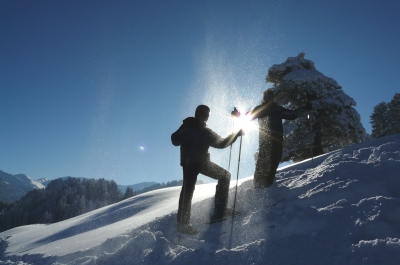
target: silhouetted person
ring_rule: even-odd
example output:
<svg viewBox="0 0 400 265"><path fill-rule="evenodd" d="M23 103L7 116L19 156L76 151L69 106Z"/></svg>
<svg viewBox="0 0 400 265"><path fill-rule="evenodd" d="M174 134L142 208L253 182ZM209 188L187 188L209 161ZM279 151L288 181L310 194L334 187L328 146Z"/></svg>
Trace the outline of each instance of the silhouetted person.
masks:
<svg viewBox="0 0 400 265"><path fill-rule="evenodd" d="M295 110L290 110L278 105L274 102L274 94L273 90L269 89L263 92L263 99L262 103L251 110L245 115L250 115L252 121L253 120L258 118L259 128L259 148L254 177L254 187L263 189L272 185L275 177L276 171L282 158L283 132L282 119L293 120L303 115L312 108L310 103L302 107ZM238 112L232 112L232 115L237 116Z"/></svg>
<svg viewBox="0 0 400 265"><path fill-rule="evenodd" d="M180 145L180 161L183 171L183 183L180 195L177 218L178 226L180 231L186 233L194 233L198 232L190 225L191 203L198 174L202 174L211 178L218 180L215 196L215 207L214 218L221 218L227 214L227 209L229 189L231 174L226 170L214 163L210 161L210 155L208 151L209 147L220 148L225 148L234 143L241 132L234 133L225 138L221 137L205 125L209 117L210 108L204 105L200 105L196 108L195 117L189 117L185 119L179 129L171 135L171 141L176 146Z"/></svg>

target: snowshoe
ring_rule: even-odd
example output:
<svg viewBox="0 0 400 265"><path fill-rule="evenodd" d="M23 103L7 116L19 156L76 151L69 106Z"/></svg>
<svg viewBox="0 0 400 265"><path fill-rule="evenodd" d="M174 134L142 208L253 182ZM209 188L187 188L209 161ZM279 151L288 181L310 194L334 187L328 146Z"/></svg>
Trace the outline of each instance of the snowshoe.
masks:
<svg viewBox="0 0 400 265"><path fill-rule="evenodd" d="M178 232L183 233L181 234L186 234L193 235L198 233L198 231L190 224L186 224L182 225L178 225Z"/></svg>
<svg viewBox="0 0 400 265"><path fill-rule="evenodd" d="M240 212L235 210L235 212L232 208L228 208L224 211L223 215L219 214L215 214L210 216L210 220L209 222L210 224L213 223L225 221L227 219L232 217L241 215L241 213Z"/></svg>

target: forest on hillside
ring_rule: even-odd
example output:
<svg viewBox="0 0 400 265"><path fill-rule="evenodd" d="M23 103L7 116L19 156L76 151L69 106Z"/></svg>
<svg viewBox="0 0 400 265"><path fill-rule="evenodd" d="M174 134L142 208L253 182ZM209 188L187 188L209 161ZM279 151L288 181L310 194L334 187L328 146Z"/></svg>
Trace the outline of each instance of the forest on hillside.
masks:
<svg viewBox="0 0 400 265"><path fill-rule="evenodd" d="M33 224L45 224L59 222L91 211L149 191L163 188L182 185L182 181L172 181L165 183L158 183L138 191L134 191L129 187L124 195L113 180L97 179L82 179L69 177L52 180L45 189L35 189L29 192L19 200L12 203L0 202L0 232L19 226Z"/></svg>

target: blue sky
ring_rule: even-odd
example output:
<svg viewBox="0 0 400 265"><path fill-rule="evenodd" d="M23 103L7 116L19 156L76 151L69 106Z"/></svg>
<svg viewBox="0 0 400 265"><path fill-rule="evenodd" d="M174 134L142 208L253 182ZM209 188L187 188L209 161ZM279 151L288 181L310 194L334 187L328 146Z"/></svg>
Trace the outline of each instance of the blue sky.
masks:
<svg viewBox="0 0 400 265"><path fill-rule="evenodd" d="M15 1L0 1L0 122L1 126L0 147L0 170L13 174L23 173L34 179L43 178L53 179L66 176L114 179L119 184L131 184L147 181L165 182L182 178L179 163L179 149L170 143L170 134L178 128L185 117L192 116L197 105L206 104L212 108L208 126L223 136L229 135L231 128L229 114L234 106L249 109L260 103L262 91L271 85L264 82L269 67L304 52L320 72L336 80L343 88L344 92L355 99L364 127L371 133L370 118L374 106L383 101L388 102L399 89L400 35L399 1L378 1L286 1ZM240 173L240 177L250 176L254 170L254 153L257 148L257 132L253 131L244 136ZM212 160L228 168L229 149L211 151ZM232 153L232 176L236 176L239 143L235 143Z"/></svg>

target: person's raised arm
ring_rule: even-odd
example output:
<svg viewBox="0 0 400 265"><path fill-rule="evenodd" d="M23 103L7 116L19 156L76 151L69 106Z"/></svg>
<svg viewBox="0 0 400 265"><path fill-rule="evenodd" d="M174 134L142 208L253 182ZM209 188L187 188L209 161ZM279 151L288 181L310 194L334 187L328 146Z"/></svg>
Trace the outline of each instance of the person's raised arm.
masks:
<svg viewBox="0 0 400 265"><path fill-rule="evenodd" d="M308 103L304 106L294 110L289 110L282 107L281 112L281 116L283 119L292 120L296 119L299 117L305 116L306 112L311 110L312 108L312 107L311 103L307 102Z"/></svg>
<svg viewBox="0 0 400 265"><path fill-rule="evenodd" d="M254 120L258 118L262 118L263 117L268 116L274 112L275 110L275 108L274 107L263 104L257 106L245 114L250 116L250 120Z"/></svg>
<svg viewBox="0 0 400 265"><path fill-rule="evenodd" d="M234 143L238 137L244 135L244 131L242 130L240 130L236 132L231 134L225 138L220 137L219 135L215 133L210 130L213 135L213 141L211 144L211 146L215 148L222 149L227 147Z"/></svg>

